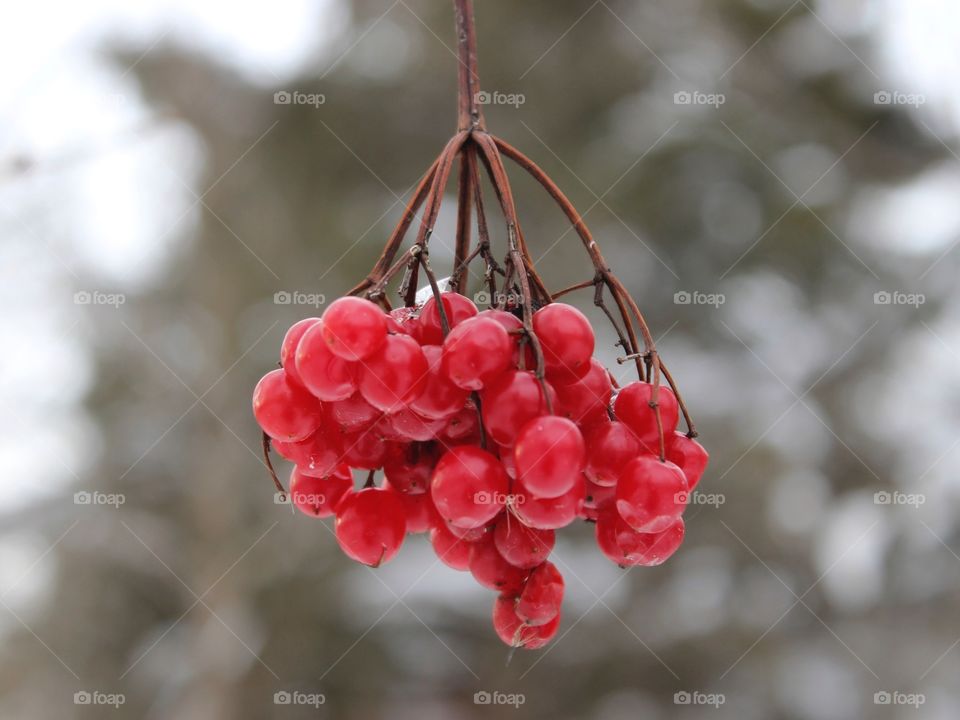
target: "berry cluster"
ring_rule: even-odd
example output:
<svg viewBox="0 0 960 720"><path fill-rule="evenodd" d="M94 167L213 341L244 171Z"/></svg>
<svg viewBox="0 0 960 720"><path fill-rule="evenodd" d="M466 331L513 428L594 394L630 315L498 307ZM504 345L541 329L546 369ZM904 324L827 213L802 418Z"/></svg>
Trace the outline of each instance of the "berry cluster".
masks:
<svg viewBox="0 0 960 720"><path fill-rule="evenodd" d="M373 568L395 557L407 533L427 533L439 559L499 594L492 615L497 634L508 645L533 649L544 646L557 632L564 587L563 575L549 559L557 530L580 518L593 522L600 551L620 567L660 565L680 546L684 535L683 510L707 463L707 453L694 439L675 430L679 414L678 400L669 387L640 381L618 388L606 368L594 358L594 334L588 319L573 306L554 302L539 308L525 328L521 310L479 309L465 296L448 291L418 307L385 311L371 301L357 297L340 297L318 318L303 319L288 330L281 348L281 366L262 377L253 394L254 414L274 450L295 464L290 479L290 497L299 510L316 518L335 516L336 539L347 556ZM351 479L353 469L371 471L366 485L358 490ZM384 478L378 488L373 480L380 469Z"/></svg>

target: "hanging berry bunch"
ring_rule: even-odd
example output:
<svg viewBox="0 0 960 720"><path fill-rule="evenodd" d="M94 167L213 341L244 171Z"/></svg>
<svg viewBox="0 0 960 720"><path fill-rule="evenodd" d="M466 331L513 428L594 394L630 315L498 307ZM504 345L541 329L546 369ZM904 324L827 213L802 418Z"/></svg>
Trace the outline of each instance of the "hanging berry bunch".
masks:
<svg viewBox="0 0 960 720"><path fill-rule="evenodd" d="M439 559L499 594L492 611L495 630L507 645L532 649L544 646L557 633L565 582L550 559L556 532L579 518L594 523L598 548L621 567L659 565L677 550L684 537L683 510L708 461L672 376L661 360L639 308L608 266L584 222L558 187L526 155L487 132L479 106L471 0L455 0L459 47L459 129L424 176L371 273L348 294L329 305L321 317L301 320L288 330L280 351L281 368L265 374L254 391L253 412L263 431L265 459L279 491L285 492L271 465L269 449L295 464L290 477L290 499L305 515L335 518L336 539L347 556L373 568L394 558L408 534L427 534ZM591 279L551 294L529 256L502 158L506 157L533 176L557 203L578 233L594 268ZM587 318L576 307L556 301L561 295L588 288L616 331L627 362L635 363L638 379L620 388L608 370L594 357L595 335ZM455 258L449 281L438 281L429 263L429 242L453 165L458 164L458 207ZM489 237L481 184L481 169L490 180L507 227L503 263L496 261ZM481 310L466 296L468 267L482 261L489 307ZM393 310L386 296L387 284L402 273L399 289L404 305ZM417 216L420 221L415 243L401 254L403 239ZM366 485L355 489L351 470L370 471ZM421 271L429 285L425 302L418 302L418 279ZM682 413L688 432L675 430ZM478 240L471 242L474 216Z"/></svg>

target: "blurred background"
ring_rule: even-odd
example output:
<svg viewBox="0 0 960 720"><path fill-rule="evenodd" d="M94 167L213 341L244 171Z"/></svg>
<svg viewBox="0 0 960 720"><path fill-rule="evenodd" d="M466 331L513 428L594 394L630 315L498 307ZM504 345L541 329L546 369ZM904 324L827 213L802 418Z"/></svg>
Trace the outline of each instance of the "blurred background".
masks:
<svg viewBox="0 0 960 720"><path fill-rule="evenodd" d="M275 364L285 328L347 290L370 269L414 184L455 129L456 62L451 2L279 0L266 4L39 0L5 10L0 45L7 69L0 77L0 339L0 716L7 718L633 718L954 718L960 715L960 570L958 393L960 225L960 7L948 0L581 0L478 3L479 66L489 128L537 160L568 193L644 311L712 455L679 552L662 567L624 572L599 555L583 522L561 532L555 556L568 581L561 634L546 651L508 653L490 626L493 594L437 562L425 538L410 537L396 560L375 573L344 558L328 522L311 520L274 501L249 406L254 382ZM508 165L528 241L553 289L591 277L580 243L539 187ZM452 185L433 242L433 264L442 269L451 256L455 195ZM597 350L623 379L630 377L606 331ZM601 324L589 290L568 297Z"/></svg>

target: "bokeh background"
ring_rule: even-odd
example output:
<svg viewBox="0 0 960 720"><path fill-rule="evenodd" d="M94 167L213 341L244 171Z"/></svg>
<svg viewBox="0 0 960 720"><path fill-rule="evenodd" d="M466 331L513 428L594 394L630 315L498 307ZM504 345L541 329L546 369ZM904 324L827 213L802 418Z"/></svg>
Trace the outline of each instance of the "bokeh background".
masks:
<svg viewBox="0 0 960 720"><path fill-rule="evenodd" d="M274 502L250 411L250 390L276 360L284 329L352 286L371 266L409 191L455 128L456 59L450 2L279 0L265 4L40 0L4 9L0 40L5 70L0 79L0 339L0 716L7 718L647 718L954 718L960 715L960 529L957 518L960 213L960 8L949 0L543 0L478 3L480 82L505 101L485 107L489 127L538 161L566 189L645 312L713 455L681 551L662 567L624 572L598 554L585 523L564 530L555 555L569 587L560 635L547 651L509 654L490 627L491 593L436 562L425 538L411 537L396 560L375 572L349 562L336 547L329 522L312 521ZM579 243L537 185L509 167L529 243L554 289L591 276ZM448 196L432 246L435 267L450 259L455 198ZM520 706L475 704L476 692L515 694ZM277 91L322 94L315 104L275 104ZM323 696L323 705L276 704L277 692ZM599 337L603 357L624 378L609 331ZM588 291L569 298L599 321Z"/></svg>

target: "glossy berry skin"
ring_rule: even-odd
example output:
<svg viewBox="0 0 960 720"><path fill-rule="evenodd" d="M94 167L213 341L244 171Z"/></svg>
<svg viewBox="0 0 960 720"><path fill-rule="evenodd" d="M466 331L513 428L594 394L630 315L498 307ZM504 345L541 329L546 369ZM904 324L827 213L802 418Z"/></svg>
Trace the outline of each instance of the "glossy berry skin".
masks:
<svg viewBox="0 0 960 720"><path fill-rule="evenodd" d="M296 384L304 385L295 364L296 353L302 337L313 325L320 321L319 318L307 318L297 322L288 329L281 346L280 357L281 365L286 372L289 379Z"/></svg>
<svg viewBox="0 0 960 720"><path fill-rule="evenodd" d="M469 567L471 573L480 585L497 592L513 594L520 592L529 571L510 564L500 554L497 550L492 536L488 533L486 537L472 544Z"/></svg>
<svg viewBox="0 0 960 720"><path fill-rule="evenodd" d="M343 359L332 352L325 339L323 321L317 320L303 335L296 349L294 366L303 385L314 395L324 402L344 400L351 397L357 390L356 376L358 368L356 364Z"/></svg>
<svg viewBox="0 0 960 720"><path fill-rule="evenodd" d="M258 423L265 433L273 439L289 442L304 440L319 428L323 421L322 407L320 401L303 388L289 381L286 372L281 368L268 373L258 382L253 395L253 412Z"/></svg>
<svg viewBox="0 0 960 720"><path fill-rule="evenodd" d="M443 374L456 386L469 391L481 390L487 382L501 374L509 365L513 355L513 344L506 331L496 320L480 316L467 319L456 326L444 340L441 365Z"/></svg>
<svg viewBox="0 0 960 720"><path fill-rule="evenodd" d="M339 465L332 474L325 478L318 478L303 474L295 467L291 473L289 487L290 500L301 512L312 517L321 518L333 516L336 508L343 496L353 488L353 482L349 467L345 465Z"/></svg>
<svg viewBox="0 0 960 720"><path fill-rule="evenodd" d="M624 467L641 453L641 444L633 431L622 422L615 421L609 423L597 425L588 433L585 439L588 460L586 470L587 477L596 484L611 487L615 485Z"/></svg>
<svg viewBox="0 0 960 720"><path fill-rule="evenodd" d="M462 409L469 395L469 391L459 387L450 381L446 375L441 372L442 347L434 345L426 345L421 348L429 367L428 373L424 390L421 395L410 403L410 408L424 418L439 419L448 419Z"/></svg>
<svg viewBox="0 0 960 720"><path fill-rule="evenodd" d="M464 528L473 528L481 526L493 519L503 509L508 491L508 477L496 457L476 446L462 445L447 451L438 462L431 481L431 494L435 505L441 516L454 524Z"/></svg>
<svg viewBox="0 0 960 720"><path fill-rule="evenodd" d="M335 530L337 540L345 554L352 559L372 567L377 567L393 558L402 544L406 531L406 510L400 497L394 490L370 487L347 493L341 500L337 508Z"/></svg>
<svg viewBox="0 0 960 720"><path fill-rule="evenodd" d="M387 324L388 332L405 334L415 336L417 323L415 308L404 307L400 307L390 311L387 315Z"/></svg>
<svg viewBox="0 0 960 720"><path fill-rule="evenodd" d="M695 440L676 430L667 447L666 458L678 466L683 471L688 483L688 489L692 491L699 482L708 464L709 456L706 450Z"/></svg>
<svg viewBox="0 0 960 720"><path fill-rule="evenodd" d="M616 493L615 486L602 486L595 483L588 479L586 483L585 497L580 512L580 517L592 521L596 521L600 514L608 510L613 510L614 506Z"/></svg>
<svg viewBox="0 0 960 720"><path fill-rule="evenodd" d="M438 521L438 516L429 494L414 494L397 493L405 508L406 532L412 534L428 533ZM388 481L382 487L396 490Z"/></svg>
<svg viewBox="0 0 960 720"><path fill-rule="evenodd" d="M380 411L369 404L358 392L347 399L330 403L326 406L329 411L329 417L341 429L347 431L367 427L373 424L381 415Z"/></svg>
<svg viewBox="0 0 960 720"><path fill-rule="evenodd" d="M536 417L547 414L547 407L541 386L532 371L510 371L506 372L484 389L481 395L481 405L484 425L488 434L499 446L512 447L520 430L527 422ZM552 400L556 395L549 383L545 383Z"/></svg>
<svg viewBox="0 0 960 720"><path fill-rule="evenodd" d="M289 443L275 440L271 442L271 447L284 458L296 464L302 474L318 477L326 477L335 470L340 461L343 450L339 443L339 437L337 433L329 430L322 426L306 440L294 443Z"/></svg>
<svg viewBox="0 0 960 720"><path fill-rule="evenodd" d="M660 455L660 438L654 410L649 404L652 398L653 384L638 381L625 386L620 390L614 403L614 411L617 418L632 429L641 443L641 449L645 452ZM665 442L670 439L678 421L679 409L675 395L668 386L660 385L658 391L658 403Z"/></svg>
<svg viewBox="0 0 960 720"><path fill-rule="evenodd" d="M632 460L623 470L616 486L616 508L620 515L637 532L654 533L666 530L681 516L686 506L688 488L683 472L674 464L668 461L662 462L653 456L645 455Z"/></svg>
<svg viewBox="0 0 960 720"><path fill-rule="evenodd" d="M441 345L444 339L439 310L435 297L430 297L423 306L418 321L417 329L418 339L422 345ZM478 310L473 302L464 296L456 293L448 292L441 294L442 301L450 330L454 329L459 323L478 314Z"/></svg>
<svg viewBox="0 0 960 720"><path fill-rule="evenodd" d="M491 530L490 524L482 525L472 528L466 528L460 527L444 519L442 520L450 533L468 543L475 543L485 538Z"/></svg>
<svg viewBox="0 0 960 720"><path fill-rule="evenodd" d="M388 443L378 431L376 427L370 427L347 433L342 434L340 442L343 452L340 459L351 467L359 469L372 470L380 468L385 460L388 448Z"/></svg>
<svg viewBox="0 0 960 720"><path fill-rule="evenodd" d="M349 361L363 360L373 355L383 344L387 336L387 320L381 309L371 301L356 297L341 297L333 302L322 315L324 326L323 335L332 352L339 357Z"/></svg>
<svg viewBox="0 0 960 720"><path fill-rule="evenodd" d="M576 480L574 485L567 493L555 498L539 498L527 491L520 482L514 483L513 491L514 499L510 509L519 520L530 527L543 530L558 529L570 524L580 513L585 494L585 478L581 473Z"/></svg>
<svg viewBox="0 0 960 720"><path fill-rule="evenodd" d="M425 388L428 368L426 359L416 341L405 335L389 335L378 352L364 361L360 374L359 388L362 396L369 404L386 413L398 412L422 393Z"/></svg>
<svg viewBox="0 0 960 720"><path fill-rule="evenodd" d="M543 563L552 551L555 544L555 534L553 530L540 530L526 526L509 513L505 513L496 524L493 533L494 543L501 556L512 565L525 569L531 569Z"/></svg>
<svg viewBox="0 0 960 720"><path fill-rule="evenodd" d="M428 419L421 416L409 408L405 408L389 416L389 421L396 436L405 441L412 441L425 442L433 439L447 426L447 419Z"/></svg>
<svg viewBox="0 0 960 720"><path fill-rule="evenodd" d="M553 563L546 561L531 572L524 585L515 608L516 614L527 624L535 626L543 625L559 615L564 593L564 581L562 575Z"/></svg>
<svg viewBox="0 0 960 720"><path fill-rule="evenodd" d="M472 543L453 534L443 523L433 527L430 531L430 537L431 543L437 556L444 564L458 571L468 571L469 567Z"/></svg>
<svg viewBox="0 0 960 720"><path fill-rule="evenodd" d="M516 613L516 598L506 595L502 595L494 602L493 619L494 628L498 636L507 646L534 650L544 647L555 636L559 626L560 618L559 614L552 620L543 625L533 626L526 624Z"/></svg>
<svg viewBox="0 0 960 720"><path fill-rule="evenodd" d="M589 368L585 375L572 383L555 385L557 396L556 413L567 418L580 425L605 416L612 394L612 387L606 369L597 359L591 359Z"/></svg>
<svg viewBox="0 0 960 720"><path fill-rule="evenodd" d="M602 553L612 561L623 567L660 565L680 547L684 538L685 528L682 518L676 520L664 530L657 533L639 533L632 528L615 512L602 512L597 520L595 530L597 544Z"/></svg>
<svg viewBox="0 0 960 720"><path fill-rule="evenodd" d="M528 422L520 431L513 452L517 476L530 493L541 498L559 497L571 489L584 469L586 459L583 439L577 426L570 420L556 416L542 416Z"/></svg>
<svg viewBox="0 0 960 720"><path fill-rule="evenodd" d="M434 448L418 444L406 445L399 445L395 444L390 449L383 464L384 474L392 486L400 492L412 494L423 494L429 491L431 478L439 455Z"/></svg>
<svg viewBox="0 0 960 720"><path fill-rule="evenodd" d="M473 405L468 403L462 410L451 416L441 435L441 440L445 446L451 447L468 442L479 442L479 418L477 410Z"/></svg>
<svg viewBox="0 0 960 720"><path fill-rule="evenodd" d="M551 303L534 313L532 321L534 331L540 340L547 372L556 383L571 382L583 376L589 369L595 342L593 330L587 318L578 310L572 306L562 303Z"/></svg>

